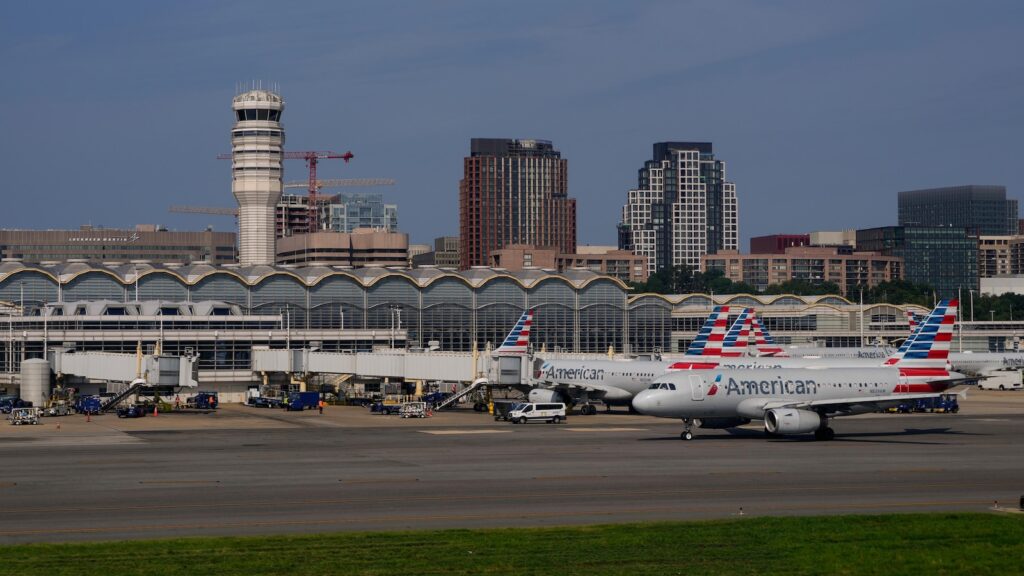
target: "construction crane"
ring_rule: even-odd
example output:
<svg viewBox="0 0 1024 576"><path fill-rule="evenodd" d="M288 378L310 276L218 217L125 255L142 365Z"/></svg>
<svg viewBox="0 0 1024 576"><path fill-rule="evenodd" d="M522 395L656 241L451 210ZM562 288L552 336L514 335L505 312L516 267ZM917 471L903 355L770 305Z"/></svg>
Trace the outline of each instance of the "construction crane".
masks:
<svg viewBox="0 0 1024 576"><path fill-rule="evenodd" d="M206 214L224 216L238 216L238 208L216 207L208 207L184 205L171 205L168 211L172 213L201 214Z"/></svg>
<svg viewBox="0 0 1024 576"><path fill-rule="evenodd" d="M316 180L316 187L317 191L325 188L346 187L357 187L388 186L395 185L396 180L388 178L354 178L350 179L336 179ZM284 188L308 188L308 182L304 181L293 181L284 184Z"/></svg>
<svg viewBox="0 0 1024 576"><path fill-rule="evenodd" d="M307 184L309 212L309 222L310 230L318 230L319 212L317 206L317 165L319 160L326 159L341 159L348 163L354 156L352 152L338 153L330 151L283 151L281 159L298 159L305 160L309 170L309 179ZM233 159L233 154L218 154L217 159Z"/></svg>
<svg viewBox="0 0 1024 576"><path fill-rule="evenodd" d="M326 188L383 186L395 185L396 180L388 178L355 178L351 179L336 179L316 180L317 191ZM197 206L193 205L173 205L167 210L171 213L194 214L202 214L222 216L238 216L238 208ZM308 188L308 183L304 181L294 181L285 184L283 188Z"/></svg>

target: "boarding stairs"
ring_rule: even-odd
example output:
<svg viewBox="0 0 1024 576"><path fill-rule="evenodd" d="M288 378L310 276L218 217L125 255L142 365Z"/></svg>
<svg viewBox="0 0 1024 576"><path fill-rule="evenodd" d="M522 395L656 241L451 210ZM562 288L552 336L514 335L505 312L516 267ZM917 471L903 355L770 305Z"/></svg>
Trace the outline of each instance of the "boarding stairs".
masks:
<svg viewBox="0 0 1024 576"><path fill-rule="evenodd" d="M100 412L104 412L114 408L119 404L131 396L138 393L142 389L150 385L145 381L140 379L132 382L130 386L121 392L112 397L100 406Z"/></svg>
<svg viewBox="0 0 1024 576"><path fill-rule="evenodd" d="M474 392L488 385L489 381L485 378L481 378L474 381L471 385L456 393L437 405L433 410L438 411L453 405Z"/></svg>

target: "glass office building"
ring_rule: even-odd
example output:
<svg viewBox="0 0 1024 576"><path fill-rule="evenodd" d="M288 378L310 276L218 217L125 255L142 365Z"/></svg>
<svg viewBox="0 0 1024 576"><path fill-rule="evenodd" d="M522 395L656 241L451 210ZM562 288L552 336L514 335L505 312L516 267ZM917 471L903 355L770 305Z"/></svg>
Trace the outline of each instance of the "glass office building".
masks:
<svg viewBox="0 0 1024 576"><path fill-rule="evenodd" d="M978 264L978 239L967 235L965 228L945 227L890 226L857 230L857 251L873 251L888 256L896 256L903 259L903 279L916 283L924 283L932 286L940 298L956 297L960 291L977 290L979 285Z"/></svg>
<svg viewBox="0 0 1024 576"><path fill-rule="evenodd" d="M1006 188L1002 186L967 185L900 192L898 196L898 225L903 226L943 227L964 228L969 235L1012 235L1018 232L1018 200L1006 198Z"/></svg>

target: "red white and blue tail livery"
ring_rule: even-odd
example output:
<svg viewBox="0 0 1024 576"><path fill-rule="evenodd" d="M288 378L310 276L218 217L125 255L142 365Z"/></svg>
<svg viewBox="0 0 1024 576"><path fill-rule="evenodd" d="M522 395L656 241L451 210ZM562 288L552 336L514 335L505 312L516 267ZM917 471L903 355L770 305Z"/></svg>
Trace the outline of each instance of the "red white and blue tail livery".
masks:
<svg viewBox="0 0 1024 576"><path fill-rule="evenodd" d="M728 331L723 341L721 356L726 357L737 357L746 356L747 352L747 346L750 335L753 313L753 309L744 307Z"/></svg>
<svg viewBox="0 0 1024 576"><path fill-rule="evenodd" d="M694 340L686 350L686 356L721 356L724 340L726 335L729 310L729 306L715 306Z"/></svg>
<svg viewBox="0 0 1024 576"><path fill-rule="evenodd" d="M494 350L494 355L506 355L527 354L529 346L529 339L534 311L528 308L521 316L514 327L507 336L501 346Z"/></svg>

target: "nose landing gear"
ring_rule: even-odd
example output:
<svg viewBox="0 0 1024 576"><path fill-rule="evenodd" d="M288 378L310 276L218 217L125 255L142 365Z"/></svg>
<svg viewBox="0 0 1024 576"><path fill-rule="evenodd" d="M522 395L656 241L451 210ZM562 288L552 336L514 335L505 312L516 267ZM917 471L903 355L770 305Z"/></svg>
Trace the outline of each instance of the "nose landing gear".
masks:
<svg viewBox="0 0 1024 576"><path fill-rule="evenodd" d="M689 418L683 418L684 427L684 431L680 435L680 439L688 441L692 440L694 436L692 432L692 429L695 423L693 419Z"/></svg>

